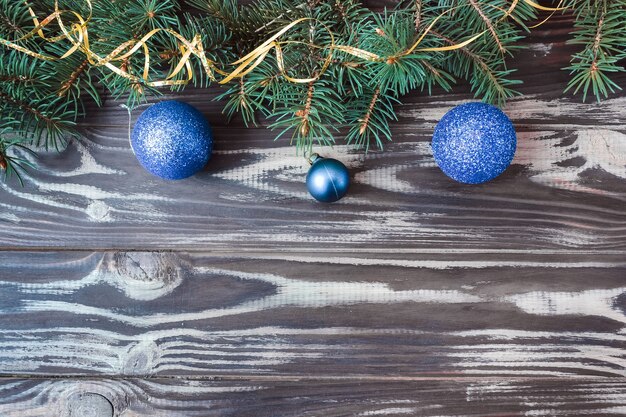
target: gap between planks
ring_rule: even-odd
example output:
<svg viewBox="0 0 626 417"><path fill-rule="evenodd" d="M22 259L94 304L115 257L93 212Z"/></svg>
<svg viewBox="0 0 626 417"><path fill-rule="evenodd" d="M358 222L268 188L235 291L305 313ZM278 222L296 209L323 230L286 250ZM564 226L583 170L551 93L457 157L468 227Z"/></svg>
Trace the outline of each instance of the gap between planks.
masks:
<svg viewBox="0 0 626 417"><path fill-rule="evenodd" d="M395 247L391 245L384 248L349 247L349 248L334 247L330 250L322 250L318 247L296 246L292 247L286 246L280 248L280 253L301 254L309 254L313 253L322 255L339 254L392 255L448 255L463 254L506 255L589 255L594 256L617 255L626 255L626 250L578 249L510 249L478 248L474 249L464 248L441 248L433 249L414 247L409 248L401 246ZM67 246L59 247L37 246L22 247L0 246L0 253L5 252L26 253L30 252L81 253L113 252L136 253L175 253L204 254L218 257L222 256L229 257L254 257L268 255L275 255L280 259L276 249L269 249L265 247L251 247L232 245L205 245L205 247L177 247L170 249L135 247L130 248L122 247L91 247L87 248Z"/></svg>
<svg viewBox="0 0 626 417"><path fill-rule="evenodd" d="M230 374L208 375L183 375L177 376L169 375L142 376L110 374L87 375L75 374L65 374L57 376L45 375L17 374L0 375L0 381L20 379L39 380L143 380L171 380L227 382L236 381L261 382L327 382L348 381L357 382L361 381L374 382L406 382L439 381L464 383L479 382L497 382L501 381L514 382L548 382L569 381L626 382L626 378L617 376L580 375L554 376L526 376L514 377L506 375L500 376L488 375L484 376L451 374L447 376L388 376L366 375L327 375L323 376L291 375L268 375L248 374L234 375Z"/></svg>

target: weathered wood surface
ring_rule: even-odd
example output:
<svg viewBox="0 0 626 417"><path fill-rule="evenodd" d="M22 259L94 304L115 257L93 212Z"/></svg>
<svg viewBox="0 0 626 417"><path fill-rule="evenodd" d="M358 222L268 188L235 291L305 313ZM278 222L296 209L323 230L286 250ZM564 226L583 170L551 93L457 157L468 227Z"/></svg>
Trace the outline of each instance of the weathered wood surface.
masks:
<svg viewBox="0 0 626 417"><path fill-rule="evenodd" d="M49 154L37 161L43 170L26 176L26 187L2 184L0 247L90 249L124 248L197 249L215 248L231 250L246 247L271 250L288 247L315 248L323 241L325 246L360 248L412 248L442 250L476 248L493 249L545 249L626 250L626 127L626 96L616 96L600 104L583 104L578 97L562 96L567 75L561 71L572 49L563 44L568 27L554 24L535 36L530 48L517 59L525 95L510 102L506 109L519 131L519 148L512 167L496 181L476 186L461 185L445 177L435 165L428 142L435 123L450 107L471 97L460 87L457 94L412 95L399 108L400 120L394 124L394 142L383 152L373 152L366 156L342 146L321 153L341 159L352 169L353 181L349 196L337 204L325 205L313 201L305 190L304 179L308 165L285 140L273 142L273 133L262 127L245 129L237 118L228 127L220 111L222 104L211 101L217 91L188 90L176 97L199 107L216 127L215 155L204 172L192 178L177 182L162 181L145 172L137 163L128 144L128 114L117 102L108 102L103 110L90 109L91 117L83 123L86 138L59 155Z"/></svg>
<svg viewBox="0 0 626 417"><path fill-rule="evenodd" d="M486 378L482 379L381 381L339 379L333 380L279 380L275 379L237 380L207 380L161 379L38 380L10 379L0 380L0 414L4 417L111 417L110 408L120 417L150 416L155 417L225 417L289 417L312 416L336 417L345 416L363 417L452 416L471 415L494 416L623 416L626 412L626 382L622 379L573 379L564 381L557 379L529 380L522 378L505 381Z"/></svg>
<svg viewBox="0 0 626 417"><path fill-rule="evenodd" d="M0 315L0 370L25 375L217 376L230 374L323 377L367 376L404 377L441 375L558 376L625 376L626 261L622 256L536 255L522 258L518 255L476 258L474 254L439 255L399 254L266 253L237 255L213 253L125 252L96 253L82 252L0 253L0 289L2 296Z"/></svg>
<svg viewBox="0 0 626 417"><path fill-rule="evenodd" d="M323 152L344 160L355 175L349 197L334 205L313 203L304 190L305 163L286 142L274 142L264 127L244 129L238 119L227 125L211 92L189 90L177 97L201 108L216 127L216 154L204 173L183 182L163 182L147 175L135 161L128 144L128 113L112 101L85 122L85 138L60 155L49 154L37 161L42 170L29 174L23 189L13 184L0 184L0 416L183 416L626 415L626 95L616 96L600 104L584 104L561 93L568 77L561 71L572 48L563 44L569 27L559 18L538 31L517 61L525 95L506 106L519 132L519 147L513 166L501 177L486 185L466 186L454 183L436 169L428 144L433 126L449 107L471 98L461 86L456 93L407 97L390 146L365 157L342 146Z"/></svg>

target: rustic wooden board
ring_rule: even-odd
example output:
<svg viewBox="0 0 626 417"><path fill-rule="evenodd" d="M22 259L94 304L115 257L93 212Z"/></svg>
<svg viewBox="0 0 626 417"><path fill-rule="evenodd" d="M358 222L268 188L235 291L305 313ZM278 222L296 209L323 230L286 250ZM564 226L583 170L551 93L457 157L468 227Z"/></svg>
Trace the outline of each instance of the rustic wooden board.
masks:
<svg viewBox="0 0 626 417"><path fill-rule="evenodd" d="M149 175L137 163L128 144L128 113L116 103L108 102L103 109L90 109L91 117L82 124L86 136L60 155L49 154L37 161L42 170L26 176L26 187L2 184L0 247L90 249L196 249L211 248L231 250L247 247L270 250L285 247L317 248L321 241L326 247L450 249L543 249L626 250L626 126L626 96L616 96L600 104L582 104L580 99L561 95L567 76L560 68L566 66L571 47L563 44L568 27L552 24L532 37L528 49L513 65L519 65L525 96L511 101L506 108L519 131L519 148L511 169L491 183L474 186L461 185L445 177L435 165L428 142L435 123L450 107L471 98L462 85L455 94L411 95L398 110L400 119L394 126L394 142L383 152L373 152L366 156L342 146L321 151L344 161L353 172L353 184L349 196L337 204L325 205L314 202L303 185L308 165L285 140L272 142L273 133L262 127L245 129L237 118L228 126L220 113L221 103L212 102L217 90L188 90L176 97L199 107L216 127L216 153L204 173L180 182L164 182ZM132 114L135 121L141 108Z"/></svg>
<svg viewBox="0 0 626 417"><path fill-rule="evenodd" d="M243 380L133 379L124 380L110 379L29 380L17 379L0 380L0 415L7 417L95 417L132 416L175 417L191 416L284 417L314 416L321 417L359 416L467 416L471 415L492 416L613 416L626 414L626 380L613 378L577 379L564 380L556 379L528 380L521 378L506 381L492 378L468 379L377 380L340 378L328 380L271 380L265 379Z"/></svg>
<svg viewBox="0 0 626 417"><path fill-rule="evenodd" d="M245 129L237 118L228 124L213 101L218 90L188 90L176 97L200 107L216 128L216 153L204 173L182 182L164 182L149 176L137 164L128 145L128 112L110 100L83 124L85 137L60 155L47 154L36 162L42 169L26 176L26 188L0 183L0 416L279 416L626 415L626 407L626 133L626 95L615 96L600 104L585 104L561 93L568 76L562 71L573 48L565 45L568 21L558 17L528 40L529 50L517 58L525 96L512 100L506 108L519 132L519 147L513 166L501 177L486 185L464 186L447 179L435 166L428 143L435 123L451 106L472 99L465 86L444 94L407 96L393 130L394 142L383 151L362 155L341 145L322 153L344 160L354 173L350 195L336 205L315 204L304 190L305 163L285 141L274 142L264 120L259 127Z"/></svg>
<svg viewBox="0 0 626 417"><path fill-rule="evenodd" d="M229 374L322 377L353 375L371 375L403 378L428 375L572 376L576 375L625 376L626 340L623 330L626 319L626 261L622 255L539 254L531 255L458 253L445 255L299 252L239 254L150 252L0 252L0 295L0 369L4 375L35 375L212 376Z"/></svg>

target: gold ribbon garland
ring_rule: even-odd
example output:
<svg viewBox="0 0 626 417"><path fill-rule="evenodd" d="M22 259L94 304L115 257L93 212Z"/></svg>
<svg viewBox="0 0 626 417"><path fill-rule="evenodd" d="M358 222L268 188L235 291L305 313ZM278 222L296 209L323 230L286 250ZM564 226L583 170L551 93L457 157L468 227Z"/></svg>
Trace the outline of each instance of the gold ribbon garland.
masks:
<svg viewBox="0 0 626 417"><path fill-rule="evenodd" d="M199 59L206 74L213 81L224 84L248 74L264 61L268 54L274 50L277 66L280 73L287 81L295 83L307 83L315 81L323 74L332 62L334 50L341 51L361 59L372 61L389 61L418 52L450 51L462 48L474 42L488 31L485 30L460 43L439 47L419 48L419 45L440 19L460 6L449 9L435 18L412 46L401 53L391 57L382 57L376 54L359 48L336 44L332 31L327 26L313 18L301 18L289 23L248 54L230 64L236 68L230 72L219 69L216 63L206 57L200 34L196 34L191 42L176 31L168 28L153 29L138 40L131 40L124 42L103 58L91 50L89 39L88 24L92 17L92 0L84 0L90 12L87 18L72 10L60 10L58 0L55 0L54 12L40 22L33 10L28 7L35 26L33 30L18 39L11 41L0 38L0 44L41 60L50 61L65 59L79 50L86 55L88 62L94 66L105 66L118 75L133 82L155 87L181 85L188 84L193 78L193 71L190 60L192 55ZM305 44L297 41L279 41L280 37L297 25L306 21L315 21L321 24L330 36L330 43L327 47L311 44L306 45L318 48L328 48L329 52L316 76L305 78L297 78L289 76L285 68L282 45L298 43ZM148 44L149 39L160 32L166 32L178 40L181 57L180 62L164 80L150 81L149 77L151 56ZM60 57L48 56L31 50L17 43L38 36L47 42L53 43L68 40L73 46ZM113 64L114 62L126 60L141 49L144 55L143 73L138 77ZM543 6L531 0L521 0L532 7L540 10L553 12L549 17L533 27L537 27L544 23L557 11L565 9L561 6L563 0L555 8ZM45 37L43 29L55 20L63 34L50 38ZM513 0L509 8L503 12L502 20L509 18L520 0ZM61 16L70 14L78 20L68 29ZM186 79L173 80L184 69L187 74ZM223 78L218 81L214 73L220 74Z"/></svg>

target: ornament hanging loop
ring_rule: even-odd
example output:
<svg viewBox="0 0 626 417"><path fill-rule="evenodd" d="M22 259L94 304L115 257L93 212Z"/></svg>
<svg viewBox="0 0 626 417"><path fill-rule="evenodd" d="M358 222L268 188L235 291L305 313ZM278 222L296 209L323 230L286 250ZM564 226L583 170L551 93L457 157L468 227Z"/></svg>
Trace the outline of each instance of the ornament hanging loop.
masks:
<svg viewBox="0 0 626 417"><path fill-rule="evenodd" d="M324 159L319 154L315 153L313 153L308 156L307 156L305 152L305 158L310 165L312 165L316 162L321 159Z"/></svg>

